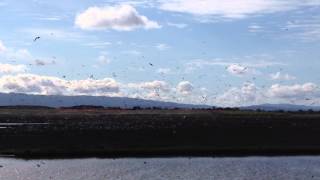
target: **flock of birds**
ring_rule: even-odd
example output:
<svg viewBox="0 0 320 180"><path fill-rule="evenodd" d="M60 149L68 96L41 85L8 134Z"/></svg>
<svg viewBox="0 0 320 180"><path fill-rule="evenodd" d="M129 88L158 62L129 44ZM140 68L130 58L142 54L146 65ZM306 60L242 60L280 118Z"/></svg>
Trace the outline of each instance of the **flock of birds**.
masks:
<svg viewBox="0 0 320 180"><path fill-rule="evenodd" d="M207 103L209 95L201 95L201 98L203 103ZM310 105L313 105L317 102L312 102L312 99L310 98L306 98L303 100L310 102ZM40 36L36 36L33 40L34 43L42 38ZM243 66L242 72L246 72L249 68L250 67ZM111 74L113 78L117 78L118 76L115 72L111 72L113 73ZM209 98L217 99L217 93L212 93L215 95ZM232 86L231 84L225 83L225 86L231 88ZM154 64L150 62L147 64L152 67L154 67ZM89 77L91 79L95 79L94 75L91 74ZM198 78L200 79L207 75L199 75ZM160 97L160 93L157 91L155 91L155 94ZM67 77L66 75L62 75L62 78L66 79ZM252 77L252 81L255 81L256 79L256 77ZM295 100L290 100L291 103L295 103ZM56 59L56 57L54 56L51 57L54 59ZM160 74L163 76L166 74L162 73ZM183 77L180 79L185 80L185 78ZM284 30L288 31L289 29L287 28ZM52 61L52 64L56 63L54 62L56 61ZM278 70L282 71L283 69L281 68ZM262 88L266 88L265 87L263 84ZM177 98L174 97L172 98L177 100ZM40 62L36 64L43 64ZM204 40L202 43L206 43ZM82 65L82 67L85 67L85 65ZM224 67L227 69L228 67L229 66ZM145 58L143 55L142 58ZM246 81L249 82L250 84L250 81ZM176 68L179 69L179 67Z"/></svg>

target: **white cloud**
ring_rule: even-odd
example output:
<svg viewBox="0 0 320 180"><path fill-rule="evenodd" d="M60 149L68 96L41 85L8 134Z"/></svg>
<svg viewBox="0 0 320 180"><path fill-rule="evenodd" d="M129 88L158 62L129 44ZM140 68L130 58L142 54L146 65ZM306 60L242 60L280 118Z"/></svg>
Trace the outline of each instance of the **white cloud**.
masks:
<svg viewBox="0 0 320 180"><path fill-rule="evenodd" d="M259 25L252 25L248 26L248 31L251 32L255 33L256 32L262 32L263 31L263 27Z"/></svg>
<svg viewBox="0 0 320 180"><path fill-rule="evenodd" d="M100 55L98 58L98 63L103 65L108 64L112 61L105 55Z"/></svg>
<svg viewBox="0 0 320 180"><path fill-rule="evenodd" d="M176 88L178 92L184 95L188 95L191 94L194 88L194 86L188 81L183 81L179 83Z"/></svg>
<svg viewBox="0 0 320 180"><path fill-rule="evenodd" d="M13 51L15 52L8 54L11 56L16 59L30 60L32 57L31 53L26 49L20 49L16 51Z"/></svg>
<svg viewBox="0 0 320 180"><path fill-rule="evenodd" d="M183 13L187 13L199 16L215 16L215 18L220 18L218 17L235 19L244 18L248 16L253 15L278 12L292 10L297 9L301 7L308 6L320 6L320 0L306 0L302 1L298 0L267 0L236 0L238 1L230 0L226 0L222 1L218 0L166 0L161 2L160 9L164 10Z"/></svg>
<svg viewBox="0 0 320 180"><path fill-rule="evenodd" d="M213 61L208 60L196 59L197 60L193 60L185 64L186 68L186 71L191 71L196 69L200 69L204 67L213 66L227 66L231 64L231 63L219 60L211 60Z"/></svg>
<svg viewBox="0 0 320 180"><path fill-rule="evenodd" d="M62 20L62 17L56 16L52 17L40 17L36 18L39 20L50 21L58 21Z"/></svg>
<svg viewBox="0 0 320 180"><path fill-rule="evenodd" d="M91 47L95 48L100 49L106 48L106 47L111 45L113 43L109 42L96 42L92 43L87 43L83 45Z"/></svg>
<svg viewBox="0 0 320 180"><path fill-rule="evenodd" d="M139 14L135 8L130 5L121 5L116 6L96 7L91 7L86 10L80 14L76 16L75 25L82 29L89 30L102 30L111 29L121 31L129 31L133 30L137 28L151 29L158 28L162 28L157 22L150 20L145 16Z"/></svg>
<svg viewBox="0 0 320 180"><path fill-rule="evenodd" d="M158 50L163 51L168 49L171 47L169 45L162 43L160 43L155 46Z"/></svg>
<svg viewBox="0 0 320 180"><path fill-rule="evenodd" d="M246 60L241 62L240 63L239 59L230 59L233 61L230 61L223 59L208 60L198 59L193 60L185 64L185 67L187 72L206 67L213 66L221 66L228 67L235 64L241 64L241 66L250 68L253 72L254 70L254 68L264 68L272 66L283 66L287 64L272 61L260 60L258 59L263 59L266 57L255 56L251 56L253 57L245 57L243 58L242 59Z"/></svg>
<svg viewBox="0 0 320 180"><path fill-rule="evenodd" d="M316 12L316 15L312 15L314 14L312 11L310 12L307 11L302 17L299 17L291 21L288 21L284 27L286 31L286 35L285 36L291 39L296 39L309 42L319 41L320 39L320 17Z"/></svg>
<svg viewBox="0 0 320 180"><path fill-rule="evenodd" d="M217 97L216 99L216 103L220 106L230 106L249 105L256 104L262 99L260 98L264 96L263 95L260 91L259 93L259 89L255 84L251 83L244 83L242 87L238 88L239 87L233 87L229 89L222 94Z"/></svg>
<svg viewBox="0 0 320 180"><path fill-rule="evenodd" d="M182 29L187 27L189 25L182 23L176 23L168 22L167 25L170 26Z"/></svg>
<svg viewBox="0 0 320 180"><path fill-rule="evenodd" d="M227 69L228 72L233 75L241 76L247 74L249 72L248 67L243 66L238 64L232 64L228 66Z"/></svg>
<svg viewBox="0 0 320 180"><path fill-rule="evenodd" d="M232 87L226 90L221 94L216 97L211 103L221 106L244 106L260 104L268 103L272 104L287 103L291 103L304 104L308 105L320 102L320 93L319 86L313 83L296 84L292 85L286 85L274 84L267 88L260 88L253 83L246 82L240 87Z"/></svg>
<svg viewBox="0 0 320 180"><path fill-rule="evenodd" d="M13 60L26 61L31 61L33 58L30 52L26 49L20 49L16 50L16 49L7 48L6 51L1 54L0 54L2 58L7 59Z"/></svg>
<svg viewBox="0 0 320 180"><path fill-rule="evenodd" d="M6 48L2 42L1 40L0 42L0 53L4 52L5 50L6 52Z"/></svg>
<svg viewBox="0 0 320 180"><path fill-rule="evenodd" d="M157 68L157 73L164 75L169 74L171 73L171 69L169 68L159 68L158 70Z"/></svg>
<svg viewBox="0 0 320 180"><path fill-rule="evenodd" d="M127 96L129 97L146 99L159 100L165 101L168 100L174 100L171 98L169 98L171 91L172 93L170 85L167 82L163 81L156 80L154 81L145 82L135 83L131 83L124 85L123 89L125 89L128 91Z"/></svg>
<svg viewBox="0 0 320 180"><path fill-rule="evenodd" d="M9 93L10 92L33 94L52 95L56 94L73 95L97 95L114 96L118 96L119 90L119 84L115 80L108 78L103 79L99 80L88 79L84 80L73 80L69 81L55 77L49 76L44 76L32 74L18 74L16 75L8 75L0 77L0 91Z"/></svg>
<svg viewBox="0 0 320 180"><path fill-rule="evenodd" d="M169 85L166 83L168 82L156 80L154 81L147 82L135 83L130 83L129 82L128 87L132 88L143 89L154 91L161 91L166 92L170 91Z"/></svg>
<svg viewBox="0 0 320 180"><path fill-rule="evenodd" d="M25 65L20 65L4 64L0 63L0 73L9 74L18 73L25 72L27 69Z"/></svg>
<svg viewBox="0 0 320 180"><path fill-rule="evenodd" d="M276 72L278 73L270 74L270 78L273 80L294 80L297 78L288 74L283 74L280 72Z"/></svg>
<svg viewBox="0 0 320 180"><path fill-rule="evenodd" d="M76 93L77 93L89 95L95 94L93 95L106 95L110 93L118 93L119 91L119 84L114 80L110 78L104 78L106 79L96 80L91 79L81 80L74 80L69 82L71 82L71 86L67 88Z"/></svg>
<svg viewBox="0 0 320 180"><path fill-rule="evenodd" d="M270 96L274 97L283 98L295 98L297 99L302 98L308 96L314 96L315 94L319 94L319 88L316 84L312 83L307 83L303 84L287 85L285 85L275 84L271 86L268 92Z"/></svg>
<svg viewBox="0 0 320 180"><path fill-rule="evenodd" d="M319 86L313 83L298 84L292 85L285 85L275 84L267 88L260 88L252 83L245 83L240 87L232 87L224 91L220 95L209 90L203 87L197 89L188 81L182 81L175 87L173 87L165 81L159 81L159 80L135 83L119 83L110 78L97 79L67 80L52 76L48 76L32 74L16 74L14 75L6 75L0 76L0 92L11 93L9 92L31 94L54 95L79 95L102 96L114 96L129 97L178 102L183 103L207 103L212 105L225 106L241 106L266 103L290 103L294 100L295 103L309 103L320 102L320 93Z"/></svg>

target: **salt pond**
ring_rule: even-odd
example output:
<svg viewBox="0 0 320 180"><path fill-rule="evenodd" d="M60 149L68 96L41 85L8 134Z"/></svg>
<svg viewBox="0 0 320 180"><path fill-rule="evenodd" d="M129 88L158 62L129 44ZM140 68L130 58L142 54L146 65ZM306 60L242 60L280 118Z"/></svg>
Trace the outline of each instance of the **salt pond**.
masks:
<svg viewBox="0 0 320 180"><path fill-rule="evenodd" d="M295 156L293 157L241 157L213 158L209 157L205 158L189 158L185 157L179 158L140 158L100 159L94 158L72 159L62 159L48 160L44 159L32 160L17 159L8 157L4 157L0 158L0 180L38 180L55 179L59 180L64 179L81 179L85 180L90 179L98 180L107 179L161 179L165 180L170 179L254 179L264 179L268 180L273 179L320 179L320 156Z"/></svg>

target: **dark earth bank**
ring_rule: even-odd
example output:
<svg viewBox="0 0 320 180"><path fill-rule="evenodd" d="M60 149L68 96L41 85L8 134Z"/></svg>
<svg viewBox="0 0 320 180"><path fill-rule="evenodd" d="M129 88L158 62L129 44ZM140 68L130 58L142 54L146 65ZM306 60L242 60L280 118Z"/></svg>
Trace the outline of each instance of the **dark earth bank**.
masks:
<svg viewBox="0 0 320 180"><path fill-rule="evenodd" d="M86 156L193 156L245 155L284 155L307 154L320 154L320 113L316 112L265 112L230 110L184 110L180 109L172 110L147 110L96 109L85 108L77 109L68 108L60 109L19 107L21 108L0 108L0 155L14 155L24 157L35 157Z"/></svg>

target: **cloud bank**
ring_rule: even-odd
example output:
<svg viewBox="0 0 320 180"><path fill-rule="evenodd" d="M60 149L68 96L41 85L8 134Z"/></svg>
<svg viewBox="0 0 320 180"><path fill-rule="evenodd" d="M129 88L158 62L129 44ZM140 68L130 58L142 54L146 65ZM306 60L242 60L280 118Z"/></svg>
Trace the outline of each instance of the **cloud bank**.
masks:
<svg viewBox="0 0 320 180"><path fill-rule="evenodd" d="M0 73L7 74L11 74L25 72L27 69L28 68L24 65L20 65L4 64L0 63Z"/></svg>
<svg viewBox="0 0 320 180"><path fill-rule="evenodd" d="M161 2L160 9L168 11L183 13L187 13L198 16L214 16L217 18L221 18L238 19L247 17L251 15L256 15L269 13L273 13L297 9L302 7L311 6L320 6L320 1L316 0L306 0L302 1L298 0L245 0L226 0L222 1L218 0L166 0Z"/></svg>
<svg viewBox="0 0 320 180"><path fill-rule="evenodd" d="M96 95L117 96L119 92L119 84L115 80L108 78L97 80L88 79L84 80L73 80L69 81L55 77L49 76L44 76L32 74L18 74L16 75L7 75L0 77L0 91L9 93L13 92L18 93L34 94L49 95Z"/></svg>

